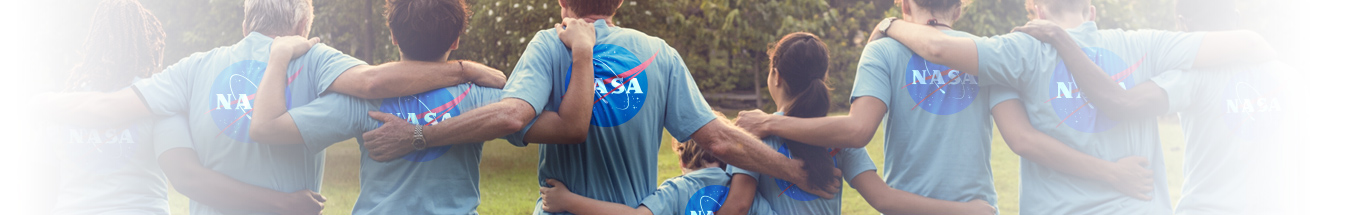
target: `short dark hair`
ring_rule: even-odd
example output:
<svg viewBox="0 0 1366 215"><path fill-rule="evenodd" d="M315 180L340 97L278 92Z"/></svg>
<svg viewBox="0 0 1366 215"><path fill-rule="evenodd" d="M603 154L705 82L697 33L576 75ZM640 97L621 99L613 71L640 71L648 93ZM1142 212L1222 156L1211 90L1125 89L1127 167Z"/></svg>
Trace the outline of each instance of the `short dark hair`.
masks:
<svg viewBox="0 0 1366 215"><path fill-rule="evenodd" d="M455 43L464 32L467 26L468 14L467 8L464 0L388 0L386 14L390 31L402 54L409 59L424 61L444 61L441 57L450 50L451 45Z"/></svg>
<svg viewBox="0 0 1366 215"><path fill-rule="evenodd" d="M565 4L563 6L573 11L579 16L598 15L613 16L623 1L621 0L564 0Z"/></svg>

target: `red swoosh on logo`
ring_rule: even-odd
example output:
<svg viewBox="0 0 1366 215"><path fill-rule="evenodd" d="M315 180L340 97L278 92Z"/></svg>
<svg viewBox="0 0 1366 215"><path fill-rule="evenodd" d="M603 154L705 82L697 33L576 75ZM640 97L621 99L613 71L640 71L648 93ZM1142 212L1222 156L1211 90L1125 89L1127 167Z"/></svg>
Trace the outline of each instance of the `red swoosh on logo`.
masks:
<svg viewBox="0 0 1366 215"><path fill-rule="evenodd" d="M469 85L467 90L458 96L453 100L439 106L428 111L417 114L421 116L428 114L428 113L439 112L438 115L441 115L447 113L455 108L466 96L472 89L473 85ZM438 121L434 120L423 125L428 127Z"/></svg>
<svg viewBox="0 0 1366 215"><path fill-rule="evenodd" d="M961 72L957 75L956 75L942 85L938 86L938 87L916 103L917 104L913 106L912 110L916 109L924 101L928 99L928 98L936 93L944 87L955 80L959 77L960 77L965 73ZM951 68L950 70L945 71L944 70L945 76L948 71L953 71Z"/></svg>
<svg viewBox="0 0 1366 215"><path fill-rule="evenodd" d="M1132 74L1142 62L1146 59L1146 55L1142 57L1141 56L1140 60L1130 66L1123 71L1112 76L1111 77L1112 81L1118 83L1132 75ZM1060 126L1068 119L1072 116L1083 107L1089 104L1089 100L1086 100L1083 104L1075 109L1065 117L1060 120L1059 124L1054 127L1060 127ZM1058 96L1053 97L1046 102L1050 102L1054 99L1058 99Z"/></svg>
<svg viewBox="0 0 1366 215"><path fill-rule="evenodd" d="M625 72L613 77L602 80L604 84L609 84L610 86L611 81L620 78L627 78L627 81L625 81L620 85L615 87L604 94L600 98L595 99L594 104L596 104L607 96L627 85L626 82L634 79L640 74L649 66L650 66L657 56L658 52L656 52L649 58L641 64Z"/></svg>
<svg viewBox="0 0 1366 215"><path fill-rule="evenodd" d="M252 110L248 110L234 120L226 126L224 126L217 135L219 136L238 121L254 112ZM254 100L255 94L250 94L244 98L240 98L240 99L232 101L230 104L234 105L244 101L250 100ZM287 88L297 77L300 73L303 67L300 67L296 72L289 77L287 81ZM211 109L204 113L207 114L215 109Z"/></svg>

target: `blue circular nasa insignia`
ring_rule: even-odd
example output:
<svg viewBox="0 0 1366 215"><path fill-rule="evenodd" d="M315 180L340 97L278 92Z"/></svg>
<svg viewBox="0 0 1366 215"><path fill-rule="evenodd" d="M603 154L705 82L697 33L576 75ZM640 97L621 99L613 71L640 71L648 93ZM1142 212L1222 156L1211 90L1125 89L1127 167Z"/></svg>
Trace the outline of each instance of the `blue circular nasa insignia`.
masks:
<svg viewBox="0 0 1366 215"><path fill-rule="evenodd" d="M249 128L252 112L252 104L265 68L266 62L251 60L246 60L233 63L219 73L210 89L210 93L214 96L213 104L209 113L215 124L220 130L219 135L227 136L239 142L254 143L249 136ZM286 101L290 100L290 94L286 93Z"/></svg>
<svg viewBox="0 0 1366 215"><path fill-rule="evenodd" d="M653 57L643 63L637 58L635 54L619 46L608 44L599 44L594 46L593 56L594 80L594 101L593 112L591 121L592 125L600 127L611 127L619 125L630 120L640 111L646 99L649 87L648 74L645 70L653 61ZM565 83L566 90L573 72L572 68L566 75Z"/></svg>
<svg viewBox="0 0 1366 215"><path fill-rule="evenodd" d="M1278 131L1282 120L1282 87L1265 69L1258 69L1253 71L1237 72L1231 76L1228 84L1223 91L1222 96L1223 101L1216 104L1221 106L1224 110L1223 119L1225 125L1229 127L1231 134L1237 138L1257 140L1273 139L1272 135L1283 133Z"/></svg>
<svg viewBox="0 0 1366 215"><path fill-rule="evenodd" d="M1097 114L1098 110L1089 102L1081 91L1064 63L1060 60L1056 66L1049 85L1052 95L1048 101L1061 121L1060 125L1064 124L1078 131L1089 133L1103 132L1116 126L1116 122L1103 115ZM1104 48L1088 47L1083 49L1089 59L1098 65L1118 83L1122 88L1126 89L1134 84L1132 73L1138 64L1142 63L1143 59L1132 65L1128 64L1116 54Z"/></svg>
<svg viewBox="0 0 1366 215"><path fill-rule="evenodd" d="M721 208L727 197L729 187L718 185L710 185L696 191L689 199L685 208L685 214L692 215L712 215Z"/></svg>
<svg viewBox="0 0 1366 215"><path fill-rule="evenodd" d="M931 113L941 115L949 115L962 111L973 102L978 94L980 88L977 81L977 77L945 66L929 62L917 54L913 54L911 59L906 68L904 87L917 104L911 108L920 108Z"/></svg>
<svg viewBox="0 0 1366 215"><path fill-rule="evenodd" d="M778 178L774 178L776 185L783 189L782 194L783 195L799 201L809 201L817 199L820 197L802 190L795 184ZM783 144L776 150L791 160L792 157L788 149L787 144ZM834 159L833 152L831 158L835 161L834 166L838 167L838 159Z"/></svg>
<svg viewBox="0 0 1366 215"><path fill-rule="evenodd" d="M453 96L450 90L444 88L407 96L384 99L380 107L381 112L393 114L407 120L412 124L430 126L460 114L461 112L457 105L462 101L471 89L467 89L458 96ZM403 157L403 159L414 162L423 162L435 159L449 151L452 146L447 144L446 146L432 147L426 149L413 151Z"/></svg>

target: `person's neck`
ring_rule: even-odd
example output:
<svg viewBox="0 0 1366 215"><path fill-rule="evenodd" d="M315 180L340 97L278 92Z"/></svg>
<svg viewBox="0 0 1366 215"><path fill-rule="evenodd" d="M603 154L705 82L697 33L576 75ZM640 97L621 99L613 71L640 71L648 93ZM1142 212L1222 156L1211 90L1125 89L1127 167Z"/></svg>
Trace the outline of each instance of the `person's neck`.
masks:
<svg viewBox="0 0 1366 215"><path fill-rule="evenodd" d="M448 52L442 55L437 61L425 60L420 60L408 58L408 57L401 54L400 55L400 61L415 62L421 62L440 63L444 63L446 59L449 59L449 55L450 53L448 50Z"/></svg>
<svg viewBox="0 0 1366 215"><path fill-rule="evenodd" d="M1060 16L1055 16L1044 19L1052 22L1056 24L1060 27L1064 29L1070 29L1078 27L1088 21L1085 16L1080 13L1075 13L1071 14L1060 14Z"/></svg>
<svg viewBox="0 0 1366 215"><path fill-rule="evenodd" d="M940 30L952 30L951 26L952 27L954 20L945 18L934 17L931 13L927 12L920 12L913 15L906 15L901 18L917 24L928 25L930 20L933 20L937 23L941 24L946 26L936 25L930 26Z"/></svg>
<svg viewBox="0 0 1366 215"><path fill-rule="evenodd" d="M587 15L589 16L585 16L577 17L578 18L583 19L587 22L592 23L596 22L598 20L605 20L607 25L610 26L615 26L611 16L597 15Z"/></svg>

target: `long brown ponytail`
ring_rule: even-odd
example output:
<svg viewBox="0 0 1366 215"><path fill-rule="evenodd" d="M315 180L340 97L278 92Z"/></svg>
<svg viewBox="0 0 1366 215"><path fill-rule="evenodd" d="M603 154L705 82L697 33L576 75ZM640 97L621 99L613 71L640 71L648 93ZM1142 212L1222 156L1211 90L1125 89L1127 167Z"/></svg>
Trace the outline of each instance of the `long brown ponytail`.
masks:
<svg viewBox="0 0 1366 215"><path fill-rule="evenodd" d="M829 89L825 82L828 69L828 51L825 44L815 35L805 32L796 32L784 36L770 51L770 66L787 85L785 94L794 101L786 109L785 116L804 118L823 117L827 115L830 104ZM830 174L819 174L828 172L835 167L832 157L827 148L811 145L785 138L780 139L785 143L792 157L803 160L805 164L802 168L808 173L808 182L819 185L829 184L839 179Z"/></svg>

